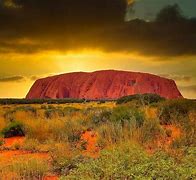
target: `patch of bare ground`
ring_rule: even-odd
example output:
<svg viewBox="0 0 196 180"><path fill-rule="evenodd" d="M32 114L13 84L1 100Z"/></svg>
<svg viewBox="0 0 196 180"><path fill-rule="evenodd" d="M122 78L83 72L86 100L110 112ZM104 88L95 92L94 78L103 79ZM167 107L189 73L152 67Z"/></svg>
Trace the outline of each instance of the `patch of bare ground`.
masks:
<svg viewBox="0 0 196 180"><path fill-rule="evenodd" d="M10 138L6 138L2 139L4 143L2 146L2 150L0 152L0 163L7 164L11 164L14 160L18 158L19 159L27 160L31 159L40 160L47 160L50 165L51 158L49 154L49 153L34 152L21 150L14 150L11 148L17 144L21 145L24 143L25 139L25 137L12 137ZM44 177L44 180L55 180L59 179L57 175L52 174ZM9 178L13 178L16 176L13 174L8 175L10 176L6 176L6 178L11 177Z"/></svg>

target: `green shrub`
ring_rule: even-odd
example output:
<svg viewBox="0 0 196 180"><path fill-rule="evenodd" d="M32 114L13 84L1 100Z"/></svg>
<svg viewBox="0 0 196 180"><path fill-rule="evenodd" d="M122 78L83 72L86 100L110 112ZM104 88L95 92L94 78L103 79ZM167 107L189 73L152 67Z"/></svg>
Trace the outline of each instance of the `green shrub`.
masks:
<svg viewBox="0 0 196 180"><path fill-rule="evenodd" d="M9 123L1 132L1 134L5 137L3 138L7 138L15 136L22 136L26 135L24 134L23 125L24 124L20 124L22 123L16 121L13 121Z"/></svg>
<svg viewBox="0 0 196 180"><path fill-rule="evenodd" d="M116 103L119 104L121 104L133 101L138 101L138 103L142 105L146 105L154 103L160 102L165 100L165 98L158 96L160 95L154 94L134 94L136 95L125 96L121 98L118 99Z"/></svg>
<svg viewBox="0 0 196 180"><path fill-rule="evenodd" d="M75 143L74 144L78 142L80 140L82 132L87 129L86 127L82 125L80 120L76 121L74 120L70 120L65 122L65 126L64 130L66 134L65 133L66 138L65 136L64 140L71 143L71 144Z"/></svg>
<svg viewBox="0 0 196 180"><path fill-rule="evenodd" d="M71 171L76 168L78 163L80 163L84 161L84 157L82 156L68 157L70 156L64 155L60 155L62 156L54 157L53 155L53 159L52 163L54 172L59 173L57 174L68 175L70 172Z"/></svg>
<svg viewBox="0 0 196 180"><path fill-rule="evenodd" d="M39 151L39 148L38 148L40 144L38 140L36 139L26 139L24 142L23 146L22 144L22 149L26 150L27 151L35 152Z"/></svg>
<svg viewBox="0 0 196 180"><path fill-rule="evenodd" d="M141 150L136 150L132 145L132 152L131 150L127 148L123 150L124 149L114 149L107 151L103 151L98 159L87 159L81 163L76 164L76 168L71 171L69 175L61 178L62 179L73 179L96 179L124 179L128 178L131 174L128 170L131 165L129 161L131 157L135 158L135 164L144 159L145 155Z"/></svg>
<svg viewBox="0 0 196 180"><path fill-rule="evenodd" d="M63 110L59 109L51 108L47 109L45 111L45 117L50 119L56 116L60 117L64 117L64 113Z"/></svg>
<svg viewBox="0 0 196 180"><path fill-rule="evenodd" d="M0 139L0 145L1 147L4 143L4 141Z"/></svg>
<svg viewBox="0 0 196 180"><path fill-rule="evenodd" d="M4 115L4 118L9 121L14 121L15 120L14 115L15 111L13 110L8 110L10 111L6 111Z"/></svg>
<svg viewBox="0 0 196 180"><path fill-rule="evenodd" d="M123 130L125 130L125 127L122 127L122 125L118 123L107 122L103 124L96 129L97 133L98 131L99 136L99 140L98 144L99 144L103 147L107 145L114 144L119 143L117 142L125 141L125 134L123 134ZM126 126L126 129L128 129L130 133L131 132L129 128L131 128L130 126Z"/></svg>
<svg viewBox="0 0 196 180"><path fill-rule="evenodd" d="M163 124L181 123L182 124L187 123L183 120L185 119L180 117L187 117L189 112L196 109L196 102L191 100L183 99L178 99L176 100L168 100L164 102L159 104L159 105L160 123Z"/></svg>
<svg viewBox="0 0 196 180"><path fill-rule="evenodd" d="M75 180L83 179L81 180L88 179L93 179L97 180L102 179L195 179L196 176L194 155L192 150L192 154L188 154L183 158L181 162L176 161L175 159L164 152L158 152L150 156L145 153L141 148L128 144L125 146L121 145L121 146L114 149L106 150L102 152L99 158L95 159L86 159L86 161L80 162L76 164L75 168L71 170L69 174L61 177L61 179L77 179Z"/></svg>
<svg viewBox="0 0 196 180"><path fill-rule="evenodd" d="M154 141L152 140L159 138L162 134L163 136L163 131L158 120L156 119L146 119L148 120L144 121L144 123L142 127L141 128L141 134L142 132L141 138L141 142L144 143L150 141Z"/></svg>
<svg viewBox="0 0 196 180"><path fill-rule="evenodd" d="M67 144L61 144L63 143L53 146L53 148L50 154L52 158L52 162L51 160L53 171L58 174L62 174L67 175L72 169L76 168L76 164L80 163L78 162L83 162L83 160L84 158L78 154L77 150L74 148L69 148L71 147ZM71 154L69 153L70 151L72 152Z"/></svg>
<svg viewBox="0 0 196 180"><path fill-rule="evenodd" d="M80 109L72 107L64 107L64 108L57 106L59 107L55 107L51 105L48 105L47 109L46 107L45 110L45 117L48 118L52 118L54 116L63 117L67 115L71 115L71 114L79 111Z"/></svg>
<svg viewBox="0 0 196 180"><path fill-rule="evenodd" d="M97 112L98 113L93 113L91 118L89 119L91 119L91 123L97 125L101 125L99 124L104 123L108 121L109 121L112 114L112 111L107 109L103 109Z"/></svg>
<svg viewBox="0 0 196 180"><path fill-rule="evenodd" d="M138 127L142 126L142 125L144 121L144 114L140 111L138 109L127 107L129 106L116 106L118 107L114 108L110 117L110 120L113 122L119 123L123 126L127 123L129 123L133 125L136 125Z"/></svg>
<svg viewBox="0 0 196 180"><path fill-rule="evenodd" d="M195 170L196 164L196 147L190 147L185 149L184 156L181 160L181 162L177 169L178 169L178 173L181 174L181 179L196 179L196 168Z"/></svg>
<svg viewBox="0 0 196 180"><path fill-rule="evenodd" d="M31 112L35 114L37 113L37 109L31 106L18 106L20 107L16 107L14 110L15 112L20 111Z"/></svg>
<svg viewBox="0 0 196 180"><path fill-rule="evenodd" d="M10 110L6 112L5 111L4 118L10 121L14 121L15 119L14 114L18 111L30 112L31 113L34 115L38 114L37 113L37 109L31 106L20 106L15 108L12 110Z"/></svg>
<svg viewBox="0 0 196 180"><path fill-rule="evenodd" d="M84 99L75 99L71 98L57 99L49 99L43 98L45 99L0 99L0 104L4 105L13 104L45 104L43 103L50 104L57 104L72 103L83 103L88 101Z"/></svg>

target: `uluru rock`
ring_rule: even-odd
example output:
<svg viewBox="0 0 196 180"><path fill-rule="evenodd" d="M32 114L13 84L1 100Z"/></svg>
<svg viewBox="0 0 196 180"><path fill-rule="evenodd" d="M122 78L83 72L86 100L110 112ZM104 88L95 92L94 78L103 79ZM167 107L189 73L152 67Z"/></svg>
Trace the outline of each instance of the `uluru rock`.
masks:
<svg viewBox="0 0 196 180"><path fill-rule="evenodd" d="M59 98L82 98L95 100L98 99L116 99L124 96L136 94L143 94L148 93L157 94L163 97L170 99L178 98L182 97L182 96L173 80L146 73L132 72L121 71L111 70L106 70L102 71L98 71L90 73L84 72L78 72L63 74L36 80L26 97L27 99L44 98L50 98L54 99Z"/></svg>

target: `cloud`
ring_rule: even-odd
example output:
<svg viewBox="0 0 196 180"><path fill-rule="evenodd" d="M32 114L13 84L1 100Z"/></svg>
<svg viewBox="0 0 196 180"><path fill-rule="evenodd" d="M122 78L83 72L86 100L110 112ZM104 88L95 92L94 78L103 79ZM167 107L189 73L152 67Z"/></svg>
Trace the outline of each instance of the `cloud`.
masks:
<svg viewBox="0 0 196 180"><path fill-rule="evenodd" d="M31 75L30 80L34 81L38 79L40 79L40 77L35 75L33 76L32 77Z"/></svg>
<svg viewBox="0 0 196 180"><path fill-rule="evenodd" d="M26 77L32 81L35 81L39 79L51 76L58 75L54 73L55 74L50 74L52 73L48 74L36 75L34 75L30 77Z"/></svg>
<svg viewBox="0 0 196 180"><path fill-rule="evenodd" d="M187 91L192 92L196 94L196 85L193 85L189 86L180 86L179 89L183 91Z"/></svg>
<svg viewBox="0 0 196 180"><path fill-rule="evenodd" d="M44 75L39 75L27 76L23 76L17 75L4 77L0 77L0 83L13 82L18 82L30 80L30 81L34 81L38 79L52 75L55 75L53 74L42 74Z"/></svg>
<svg viewBox="0 0 196 180"><path fill-rule="evenodd" d="M11 52L24 53L32 53L49 50L66 51L90 48L91 49L99 49L108 52L135 52L146 55L155 56L169 56L192 55L196 55L196 38L195 34L196 30L196 20L184 18L182 21L177 21L173 19L169 22L146 22L142 20L133 20L125 23L125 18L127 7L127 0L42 0L10 0L9 6L4 2L8 2L8 0L2 0L0 3L0 53L7 53ZM169 6L167 10L175 10L173 6ZM22 38L28 40L21 43ZM28 42L35 42L32 44Z"/></svg>
<svg viewBox="0 0 196 180"><path fill-rule="evenodd" d="M25 77L21 76L12 76L8 77L2 77L0 78L0 82L16 82L25 80Z"/></svg>
<svg viewBox="0 0 196 180"><path fill-rule="evenodd" d="M168 74L159 74L159 76L164 77L170 79L174 79L172 80L179 81L190 82L192 78L191 76L182 75Z"/></svg>

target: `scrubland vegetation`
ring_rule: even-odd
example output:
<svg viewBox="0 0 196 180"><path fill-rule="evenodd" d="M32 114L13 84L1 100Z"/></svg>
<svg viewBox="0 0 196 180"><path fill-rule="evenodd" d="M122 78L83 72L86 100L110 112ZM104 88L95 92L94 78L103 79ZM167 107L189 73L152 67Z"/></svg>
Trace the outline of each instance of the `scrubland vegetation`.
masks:
<svg viewBox="0 0 196 180"><path fill-rule="evenodd" d="M22 105L18 104L0 105L0 131L1 135L0 144L0 177L3 179L10 179L14 177L16 179L43 179L47 176L54 175L61 179L99 179L113 180L116 179L188 179L196 179L196 122L196 102L192 100L181 99L177 100L166 100L157 96L147 94L121 98L116 102L112 101L72 103L60 104L34 104ZM6 139L14 136L24 136L22 143L15 143L8 147L6 145ZM11 151L22 152L23 156L19 155L5 160L3 153ZM34 154L39 156L32 156Z"/></svg>

